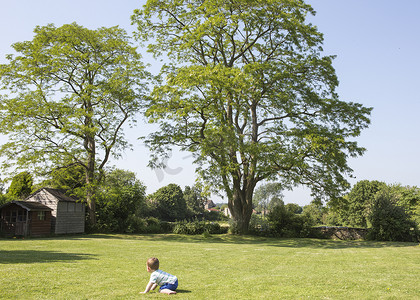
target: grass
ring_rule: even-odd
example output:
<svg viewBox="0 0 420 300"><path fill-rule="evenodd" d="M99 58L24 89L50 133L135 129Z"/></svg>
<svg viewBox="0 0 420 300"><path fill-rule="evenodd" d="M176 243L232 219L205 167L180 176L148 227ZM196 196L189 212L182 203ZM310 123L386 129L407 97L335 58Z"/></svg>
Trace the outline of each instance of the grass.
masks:
<svg viewBox="0 0 420 300"><path fill-rule="evenodd" d="M340 241L309 239L278 239L224 235L215 235L208 238L200 236L154 235L82 235L77 236L36 239L0 239L0 299L128 299L151 298L196 299L408 299L420 299L420 246L412 243L374 242L362 241ZM161 269L179 276L179 290L176 296L159 295L156 291L145 295L139 295L148 282L149 276L145 269L145 260L153 255L160 259Z"/></svg>

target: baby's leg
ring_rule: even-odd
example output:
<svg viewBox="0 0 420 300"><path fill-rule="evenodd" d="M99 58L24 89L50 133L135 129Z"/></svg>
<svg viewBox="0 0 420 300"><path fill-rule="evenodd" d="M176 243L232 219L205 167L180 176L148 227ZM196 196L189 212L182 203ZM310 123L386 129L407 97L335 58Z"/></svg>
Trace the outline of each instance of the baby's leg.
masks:
<svg viewBox="0 0 420 300"><path fill-rule="evenodd" d="M162 293L169 294L167 295L172 294L176 294L176 291L173 291L169 289L161 289L160 292Z"/></svg>

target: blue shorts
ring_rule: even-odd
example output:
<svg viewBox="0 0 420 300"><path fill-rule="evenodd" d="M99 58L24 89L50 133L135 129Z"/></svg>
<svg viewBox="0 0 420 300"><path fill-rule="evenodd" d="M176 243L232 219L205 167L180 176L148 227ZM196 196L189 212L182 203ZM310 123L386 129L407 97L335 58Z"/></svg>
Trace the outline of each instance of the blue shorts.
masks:
<svg viewBox="0 0 420 300"><path fill-rule="evenodd" d="M177 289L178 285L178 279L177 279L174 284L167 283L163 284L160 288L160 290L167 289L174 291Z"/></svg>

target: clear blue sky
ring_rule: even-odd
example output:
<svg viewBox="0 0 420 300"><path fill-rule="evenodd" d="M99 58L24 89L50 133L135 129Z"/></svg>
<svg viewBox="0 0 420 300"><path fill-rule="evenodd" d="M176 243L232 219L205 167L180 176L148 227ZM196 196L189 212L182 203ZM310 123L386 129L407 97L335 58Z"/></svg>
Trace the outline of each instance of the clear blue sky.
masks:
<svg viewBox="0 0 420 300"><path fill-rule="evenodd" d="M325 54L337 55L334 65L340 82L338 92L342 100L357 102L374 108L369 129L365 130L357 141L368 150L364 156L349 160L356 179L350 179L351 184L366 179L420 186L420 60L419 56L420 42L420 1L416 0L391 1L387 0L313 0L307 1L317 11L317 15L309 20L324 34L324 46ZM130 24L130 17L134 8L140 8L145 1L125 0L121 1L101 0L0 0L0 7L2 14L0 21L0 63L6 62L5 55L12 52L10 45L15 42L32 39L34 26L53 23L57 26L75 21L79 24L92 29L100 27L119 25L130 33L135 29ZM134 147L134 152L127 151L121 160L113 163L119 167L136 172L138 177L147 187L148 194L169 183L178 183L181 187L194 184L195 175L191 157L186 153L175 153L168 163L168 170L151 170L147 167L148 153L144 146L136 138L153 130L150 125L140 123L136 129L126 131L127 135ZM310 199L307 190L299 188L292 192L285 192L285 201L303 205L309 203ZM145 60L152 64L150 56L145 55ZM0 137L0 143L5 141L5 137Z"/></svg>

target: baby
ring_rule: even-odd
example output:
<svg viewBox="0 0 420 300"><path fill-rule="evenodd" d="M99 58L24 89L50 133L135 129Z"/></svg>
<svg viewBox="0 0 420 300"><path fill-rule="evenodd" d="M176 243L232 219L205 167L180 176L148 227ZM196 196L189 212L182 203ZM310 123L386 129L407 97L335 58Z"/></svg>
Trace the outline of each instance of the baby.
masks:
<svg viewBox="0 0 420 300"><path fill-rule="evenodd" d="M176 294L176 290L178 286L178 280L176 276L172 275L161 270L159 270L159 260L153 257L148 259L146 264L147 272L151 273L150 280L146 287L145 291L140 293L144 293L143 294L155 289L159 284L161 293L170 294Z"/></svg>

